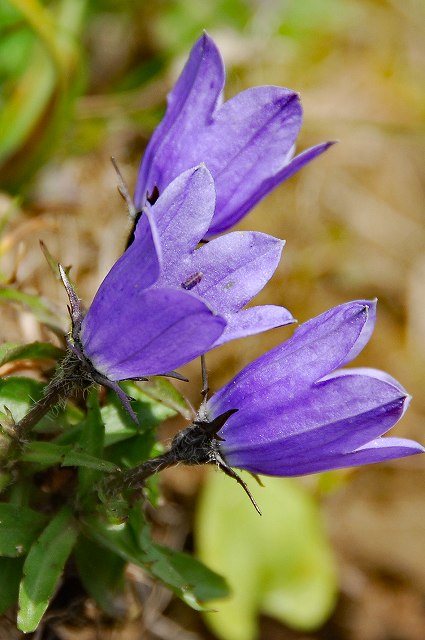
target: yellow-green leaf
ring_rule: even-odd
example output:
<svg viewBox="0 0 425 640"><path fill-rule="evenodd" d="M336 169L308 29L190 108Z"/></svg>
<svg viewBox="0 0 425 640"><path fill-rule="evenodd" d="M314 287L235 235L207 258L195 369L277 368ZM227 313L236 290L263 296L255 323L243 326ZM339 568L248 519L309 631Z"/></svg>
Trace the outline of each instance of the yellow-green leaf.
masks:
<svg viewBox="0 0 425 640"><path fill-rule="evenodd" d="M213 569L226 576L234 594L229 600L215 604L216 613L206 614L208 623L222 640L253 640L257 635L257 618L260 613L265 613L297 629L310 630L320 626L330 614L335 602L337 584L333 557L321 524L319 510L311 495L296 481L288 479L264 478L264 489L251 482L253 491L262 511L261 517L256 513L240 486L221 473L212 473L207 481L200 503L197 517L196 536L200 557Z"/></svg>

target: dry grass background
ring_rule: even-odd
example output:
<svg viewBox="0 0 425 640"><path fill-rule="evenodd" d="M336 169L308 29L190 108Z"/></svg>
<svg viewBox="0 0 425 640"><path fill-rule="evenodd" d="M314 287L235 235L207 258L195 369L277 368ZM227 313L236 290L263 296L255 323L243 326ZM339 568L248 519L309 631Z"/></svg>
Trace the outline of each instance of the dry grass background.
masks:
<svg viewBox="0 0 425 640"><path fill-rule="evenodd" d="M252 84L281 84L300 91L305 111L305 123L299 142L299 150L325 139L338 139L338 144L267 198L242 223L239 228L260 230L287 239L279 271L255 302L275 302L287 306L301 322L348 299L379 297L376 334L355 365L381 367L402 381L413 397L411 408L393 434L425 441L425 301L424 146L425 84L425 6L419 1L359 1L350 3L349 17L328 32L308 33L304 43L273 34L273 13L277 3L258 3L252 27L244 36L224 27L211 32L221 47L228 67L227 98ZM15 269L20 289L37 292L65 309L65 295L50 273L37 245L40 237L63 263L73 265L72 274L83 300L89 302L101 280L120 253L126 237L126 211L116 191L116 180L108 157L115 155L130 185L134 185L139 158L148 132L137 126L131 115L137 107L161 104L176 72L172 67L166 79L125 95L103 95L92 80L92 94L80 99L75 120L59 153L38 173L30 198L13 216L2 239L2 270L10 274ZM419 457L355 471L349 482L323 500L323 513L341 565L341 599L331 623L317 634L298 634L264 619L262 626L262 639L309 638L363 640L422 640L425 636L425 462ZM258 354L290 335L291 329L285 328L223 347L210 355L211 386L216 388ZM46 338L45 330L20 309L2 306L1 339L21 341ZM192 497L198 484L181 469L171 475L181 495ZM102 61L95 36L87 45L101 71L108 67L108 56ZM95 145L79 140L100 118L102 127ZM107 637L120 638L141 637L127 629ZM197 365L189 365L185 370L194 381L198 375ZM0 202L3 212L12 204L6 194ZM194 638L208 637L206 630L198 630ZM163 637L192 638L190 634ZM190 400L198 402L194 390Z"/></svg>

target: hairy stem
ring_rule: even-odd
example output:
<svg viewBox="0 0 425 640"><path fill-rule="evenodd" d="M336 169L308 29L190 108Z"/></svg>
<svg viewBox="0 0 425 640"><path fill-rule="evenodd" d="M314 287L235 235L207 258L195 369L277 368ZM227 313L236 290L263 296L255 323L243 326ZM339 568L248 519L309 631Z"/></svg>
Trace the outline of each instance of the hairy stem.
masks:
<svg viewBox="0 0 425 640"><path fill-rule="evenodd" d="M142 488L146 480L154 474L172 466L176 465L179 461L171 450L154 458L149 459L136 467L125 472L120 479L120 485L124 488L133 488L135 489Z"/></svg>
<svg viewBox="0 0 425 640"><path fill-rule="evenodd" d="M74 353L69 352L58 365L55 375L45 388L43 395L33 406L29 411L15 426L15 436L19 441L23 441L36 424L42 419L50 409L70 396L76 388L87 387L91 382L86 372L82 363Z"/></svg>

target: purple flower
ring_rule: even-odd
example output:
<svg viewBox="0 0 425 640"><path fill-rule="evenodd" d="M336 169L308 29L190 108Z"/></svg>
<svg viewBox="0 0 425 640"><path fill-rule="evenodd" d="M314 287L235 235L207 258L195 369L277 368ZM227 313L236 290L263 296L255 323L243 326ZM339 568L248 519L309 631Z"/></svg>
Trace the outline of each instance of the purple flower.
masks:
<svg viewBox="0 0 425 640"><path fill-rule="evenodd" d="M75 303L73 338L75 351L102 377L102 383L170 372L210 349L229 340L295 321L286 309L270 305L241 310L265 284L276 269L284 242L262 233L237 232L221 237L196 249L209 226L215 207L215 192L213 178L205 167L201 166L184 172L168 186L153 206L147 204L136 227L134 241L108 273L83 319Z"/></svg>
<svg viewBox="0 0 425 640"><path fill-rule="evenodd" d="M251 363L209 400L200 415L198 424L217 425L210 432L219 433L219 440L212 440L213 453L209 461L215 460L226 471L231 466L266 475L293 476L387 460L424 452L424 448L416 442L402 438L382 437L402 416L409 403L409 395L397 381L382 371L364 368L338 369L356 357L370 338L375 320L375 302L353 301L334 308L300 326L290 339Z"/></svg>
<svg viewBox="0 0 425 640"><path fill-rule="evenodd" d="M210 37L205 33L194 46L184 69L175 86L169 95L166 114L154 133L145 152L138 176L134 200L136 208L141 209L156 190L161 194L170 182L184 171L202 162L209 168L214 178L217 194L216 212L203 236L210 237L231 227L276 186L291 176L314 158L324 152L332 143L323 143L309 149L294 158L295 143L302 123L302 110L298 95L287 89L274 86L262 86L248 89L223 104L223 90L225 79L224 67L219 51Z"/></svg>

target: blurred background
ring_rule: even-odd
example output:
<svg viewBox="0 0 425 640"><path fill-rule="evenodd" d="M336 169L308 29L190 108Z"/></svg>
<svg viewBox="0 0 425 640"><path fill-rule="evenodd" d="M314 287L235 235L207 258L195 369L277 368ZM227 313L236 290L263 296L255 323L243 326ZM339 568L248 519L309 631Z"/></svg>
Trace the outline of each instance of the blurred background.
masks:
<svg viewBox="0 0 425 640"><path fill-rule="evenodd" d="M425 345L425 219L425 4L420 0L216 0L202 3L191 0L100 0L93 4L85 0L2 0L0 7L0 337L2 341L56 340L41 322L50 313L62 315L66 326L66 299L39 249L39 238L63 264L70 265L81 298L89 303L102 279L122 251L128 230L125 206L118 194L110 156L115 156L132 192L143 150L165 107L165 98L196 39L205 27L219 45L227 67L226 99L255 84L277 84L299 91L306 115L297 150L331 138L340 142L269 196L239 225L287 239L279 271L254 302L283 304L301 321L352 298L379 298L376 334L355 365L380 367L401 380L413 397L411 408L393 434L425 441L424 417ZM249 483L265 515L260 519L238 487L213 471L179 468L163 474L164 505L151 515L161 541L197 552L208 565L227 576L235 594L229 603L214 602L215 612L202 616L128 569L137 588L120 621L110 619L87 599L74 617L65 609L55 618L49 639L135 638L253 640L422 640L425 636L425 462L419 457L394 463L288 481L266 481L267 489ZM210 386L216 389L261 352L292 335L290 327L225 346L209 355ZM183 390L195 406L198 402L199 374L197 362L184 371L194 384ZM5 619L0 637L21 638ZM175 420L163 428L165 442L182 424Z"/></svg>

